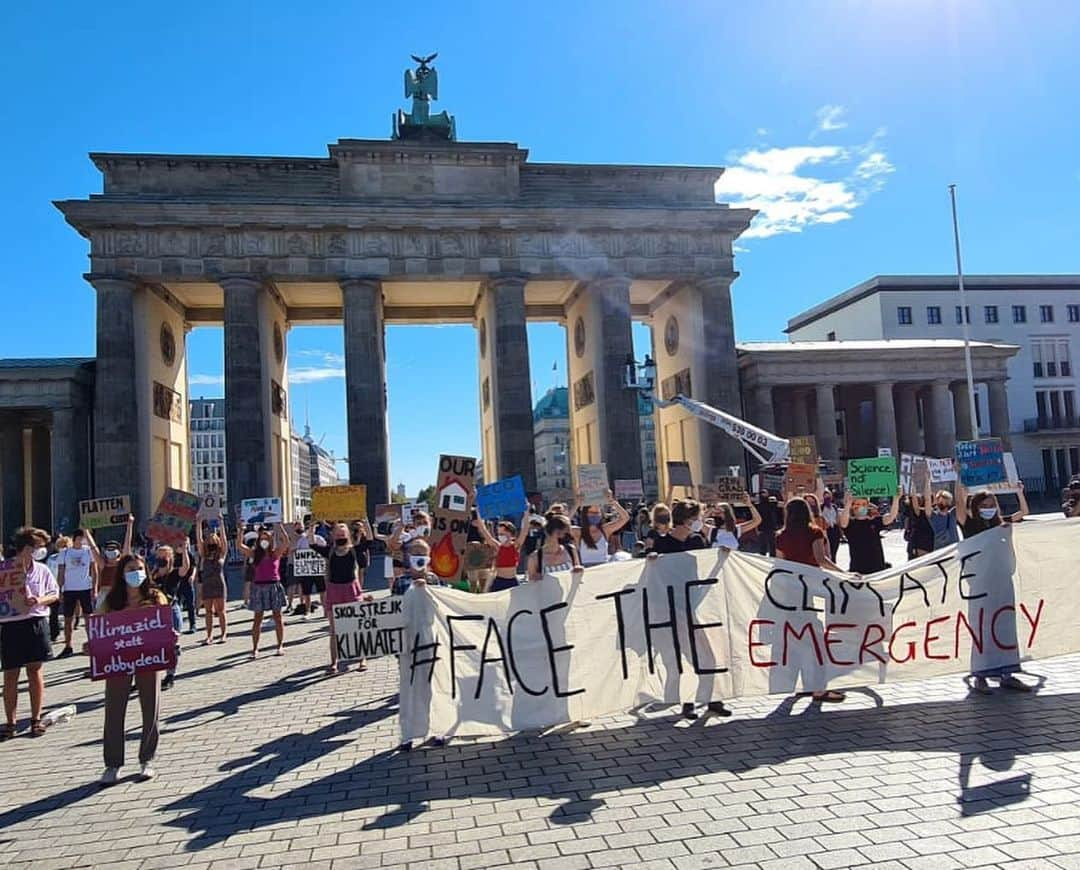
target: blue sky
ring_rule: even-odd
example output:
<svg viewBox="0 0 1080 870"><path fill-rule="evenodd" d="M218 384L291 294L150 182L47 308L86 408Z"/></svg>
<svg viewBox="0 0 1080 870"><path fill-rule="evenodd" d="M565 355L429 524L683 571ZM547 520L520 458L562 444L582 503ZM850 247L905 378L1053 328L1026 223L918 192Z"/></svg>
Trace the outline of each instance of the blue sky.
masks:
<svg viewBox="0 0 1080 870"><path fill-rule="evenodd" d="M387 138L409 53L439 51L441 103L457 117L459 139L517 141L538 161L699 164L730 166L717 193L724 202L748 201L764 212L738 247L734 296L739 340L778 338L788 316L875 273L951 272L953 265L946 184L958 182L967 272L1079 272L1080 58L1073 39L1080 25L1080 3L881 0L874 2L552 2L541 4L414 2L409 4L194 1L186 4L106 3L3 4L0 19L6 49L0 57L5 185L0 228L6 267L0 281L9 316L0 320L0 356L94 354L94 296L85 281L87 244L63 222L50 201L100 191L100 177L85 155L90 150L325 156L325 145L342 137ZM393 479L414 492L432 479L438 452L474 452L479 449L473 328L391 327L388 338ZM337 455L346 455L340 329L299 327L290 334L293 418L301 425L308 406L313 430ZM188 338L193 395L218 393L222 361L221 330L197 329ZM565 377L562 329L539 324L529 330L536 393ZM461 396L461 414L436 427L423 410L437 388ZM13 316L12 301L32 300L28 318ZM648 331L638 328L639 346L647 347Z"/></svg>

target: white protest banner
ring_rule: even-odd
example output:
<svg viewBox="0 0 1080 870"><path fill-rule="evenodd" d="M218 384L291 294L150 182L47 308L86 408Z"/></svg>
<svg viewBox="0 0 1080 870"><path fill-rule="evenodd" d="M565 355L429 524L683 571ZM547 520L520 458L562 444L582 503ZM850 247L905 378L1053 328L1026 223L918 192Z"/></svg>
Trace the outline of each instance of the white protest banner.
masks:
<svg viewBox="0 0 1080 870"><path fill-rule="evenodd" d="M546 727L632 709L648 702L674 703L847 687L971 672L1080 650L1080 597L1073 593L1078 520L1057 519L1000 527L896 568L852 583L808 566L738 552L702 551L590 567L586 580L566 572L502 592L479 596L446 588L414 587L405 595L405 648L400 659L400 721L405 739L438 734L477 735Z"/></svg>
<svg viewBox="0 0 1080 870"><path fill-rule="evenodd" d="M244 525L258 524L269 525L283 522L282 501L280 497L266 497L262 498L243 499L240 505L240 520Z"/></svg>
<svg viewBox="0 0 1080 870"><path fill-rule="evenodd" d="M313 549L299 549L294 551L292 555L293 573L295 577L324 577L326 573L326 560Z"/></svg>
<svg viewBox="0 0 1080 870"><path fill-rule="evenodd" d="M401 596L393 596L386 592L367 595L363 601L334 605L334 629L339 658L343 660L370 658L403 652L402 640L404 625Z"/></svg>

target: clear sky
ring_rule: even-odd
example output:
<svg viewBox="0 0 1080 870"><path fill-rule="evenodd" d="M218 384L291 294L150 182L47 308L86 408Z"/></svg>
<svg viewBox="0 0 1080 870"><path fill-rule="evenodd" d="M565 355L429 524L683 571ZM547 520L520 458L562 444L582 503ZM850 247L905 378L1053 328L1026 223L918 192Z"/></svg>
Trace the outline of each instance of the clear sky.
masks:
<svg viewBox="0 0 1080 870"><path fill-rule="evenodd" d="M4 268L0 281L7 316L0 318L0 356L94 354L94 294L83 279L88 245L63 220L50 201L100 192L100 176L85 155L91 150L325 156L327 144L343 137L389 138L391 112L403 104L401 77L412 53L439 51L441 108L456 115L460 140L517 141L537 161L698 164L729 166L717 190L720 201L751 203L763 212L737 249L734 303L739 340L778 338L789 316L876 273L940 273L954 270L947 183L958 182L966 272L1080 272L1080 54L1076 49L1080 3L911 0L784 2L550 2L539 4L445 2L300 4L279 2L6 3L0 11L4 186L0 220ZM474 330L470 326L392 327L388 336L392 478L413 493L432 480L438 452L475 453L479 448ZM341 329L295 328L289 336L293 419L301 427L308 407L313 431L336 455L346 455ZM220 329L196 329L188 341L193 396L220 394L223 355ZM539 324L529 328L535 394L566 380L562 328ZM460 413L427 415L426 404L447 395L460 396ZM648 331L638 327L639 348L648 347Z"/></svg>

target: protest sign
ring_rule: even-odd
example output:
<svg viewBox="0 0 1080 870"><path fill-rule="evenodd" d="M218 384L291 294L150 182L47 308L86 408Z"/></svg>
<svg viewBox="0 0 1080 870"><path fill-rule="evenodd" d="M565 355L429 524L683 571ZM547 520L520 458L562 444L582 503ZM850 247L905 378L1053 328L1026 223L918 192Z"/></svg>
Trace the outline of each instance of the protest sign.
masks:
<svg viewBox="0 0 1080 870"><path fill-rule="evenodd" d="M891 497L897 494L897 464L895 458L891 456L853 459L848 461L848 488L853 496L861 498L870 498Z"/></svg>
<svg viewBox="0 0 1080 870"><path fill-rule="evenodd" d="M789 438L789 460L794 463L806 464L816 467L819 461L819 457L815 437L810 435L794 436Z"/></svg>
<svg viewBox="0 0 1080 870"><path fill-rule="evenodd" d="M293 573L295 577L324 577L326 573L326 560L313 549L298 549L293 552L292 557Z"/></svg>
<svg viewBox="0 0 1080 870"><path fill-rule="evenodd" d="M863 686L1013 666L1026 659L1080 651L1080 597L1072 593L1078 520L1056 519L994 529L856 583L808 566L736 552L702 551L666 555L651 563L633 561L592 567L585 585L567 573L498 593L480 596L432 586L413 587L404 596L405 648L400 657L400 725L404 739L421 739L432 734L478 735L538 729L628 711L648 702L670 704Z"/></svg>
<svg viewBox="0 0 1080 870"><path fill-rule="evenodd" d="M878 458L885 457L893 457L892 449L888 447L879 447L877 451Z"/></svg>
<svg viewBox="0 0 1080 870"><path fill-rule="evenodd" d="M960 482L969 489L980 488L991 484L1003 482L1007 479L1004 463L1002 442L998 437L971 441L957 441L955 448L955 455L957 460Z"/></svg>
<svg viewBox="0 0 1080 870"><path fill-rule="evenodd" d="M374 530L381 535L390 535L394 524L402 520L404 506L401 504L382 504L375 507L374 524Z"/></svg>
<svg viewBox="0 0 1080 870"><path fill-rule="evenodd" d="M602 505L608 502L609 479L606 464L600 463L598 464L585 464L577 466L577 493L583 505Z"/></svg>
<svg viewBox="0 0 1080 870"><path fill-rule="evenodd" d="M930 472L932 484L953 482L957 480L957 473L955 461L951 458L935 458L927 457L926 461Z"/></svg>
<svg viewBox="0 0 1080 870"><path fill-rule="evenodd" d="M156 511L148 523L146 529L146 536L155 542L166 544L176 547L186 544L194 527L200 501L199 496L177 489L167 489L161 499Z"/></svg>
<svg viewBox="0 0 1080 870"><path fill-rule="evenodd" d="M218 495L211 493L205 493L199 496L200 502L197 514L197 520L202 521L216 519L222 511L223 503L223 499Z"/></svg>
<svg viewBox="0 0 1080 870"><path fill-rule="evenodd" d="M176 666L176 649L177 637L174 631L171 606L163 605L154 607L137 607L109 613L87 615L91 679L97 680L109 677L127 677L141 672L167 670Z"/></svg>
<svg viewBox="0 0 1080 870"><path fill-rule="evenodd" d="M911 488L905 491L911 494L921 494L925 492L928 486L932 486L932 482L929 464L926 459L920 457L913 465L911 477Z"/></svg>
<svg viewBox="0 0 1080 870"><path fill-rule="evenodd" d="M816 491L817 479L817 466L803 463L789 463L787 467L783 482L783 491L786 498L806 492L812 493Z"/></svg>
<svg viewBox="0 0 1080 870"><path fill-rule="evenodd" d="M693 487L693 483L690 466L688 462L680 461L670 461L666 463L669 487Z"/></svg>
<svg viewBox="0 0 1080 870"><path fill-rule="evenodd" d="M917 454L901 453L898 471L898 482L900 491L907 494L922 494L924 490L921 476L924 472L929 475L931 485L937 485L949 483L956 480L956 473L954 460L947 458L942 459L922 456Z"/></svg>
<svg viewBox="0 0 1080 870"><path fill-rule="evenodd" d="M614 494L617 501L632 501L639 500L644 498L643 482L640 478L635 479L615 479L614 484Z"/></svg>
<svg viewBox="0 0 1080 870"><path fill-rule="evenodd" d="M372 595L373 600L334 605L334 630L339 659L375 658L383 655L400 654L403 649L404 619L402 609L402 596L392 596L385 592Z"/></svg>
<svg viewBox="0 0 1080 870"><path fill-rule="evenodd" d="M114 526L126 525L128 517L131 513L130 499L127 495L104 498L98 498L79 501L80 527L90 529L96 529Z"/></svg>
<svg viewBox="0 0 1080 870"><path fill-rule="evenodd" d="M518 517L525 511L526 497L523 479L518 475L476 488L476 505L480 516L485 519L496 519L502 517Z"/></svg>
<svg viewBox="0 0 1080 870"><path fill-rule="evenodd" d="M718 501L734 504L740 504L745 502L745 497L746 487L741 477L735 476L725 476L717 478L716 485L718 492Z"/></svg>
<svg viewBox="0 0 1080 870"><path fill-rule="evenodd" d="M26 578L25 572L14 560L8 560L0 562L0 622L17 619L25 615L28 611L25 594Z"/></svg>
<svg viewBox="0 0 1080 870"><path fill-rule="evenodd" d="M783 469L774 467L762 470L759 476L759 489L773 495L780 496L783 494L785 486L785 473Z"/></svg>
<svg viewBox="0 0 1080 870"><path fill-rule="evenodd" d="M316 487L313 489L311 495L311 514L314 519L332 522L347 522L367 517L367 503L366 484Z"/></svg>
<svg viewBox="0 0 1080 870"><path fill-rule="evenodd" d="M429 541L431 548L431 571L443 580L453 582L461 578L464 566L463 557L471 518L470 513L473 506L476 459L471 457L440 455L435 495L435 506L432 516L432 527Z"/></svg>
<svg viewBox="0 0 1080 870"><path fill-rule="evenodd" d="M266 525L274 524L283 522L282 500L277 497L242 499L240 506L240 520L242 524L247 525L259 524Z"/></svg>
<svg viewBox="0 0 1080 870"><path fill-rule="evenodd" d="M1003 463L1005 468L1006 478L1004 481L988 485L986 489L996 494L1015 493L1019 491L1019 477L1017 468L1013 454L1007 451L1003 453Z"/></svg>
<svg viewBox="0 0 1080 870"><path fill-rule="evenodd" d="M699 501L706 505L714 505L721 501L719 485L715 484L699 484L697 488L697 496Z"/></svg>

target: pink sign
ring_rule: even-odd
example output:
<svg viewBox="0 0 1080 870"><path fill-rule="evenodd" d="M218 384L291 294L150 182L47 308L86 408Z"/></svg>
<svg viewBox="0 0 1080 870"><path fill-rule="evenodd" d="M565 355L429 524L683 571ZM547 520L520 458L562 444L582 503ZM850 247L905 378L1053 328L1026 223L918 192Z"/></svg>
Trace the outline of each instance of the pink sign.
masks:
<svg viewBox="0 0 1080 870"><path fill-rule="evenodd" d="M111 677L123 677L146 671L168 670L176 665L176 641L171 608L164 606L132 608L105 614L95 614L88 617L88 628L91 665L91 678L95 680Z"/></svg>
<svg viewBox="0 0 1080 870"><path fill-rule="evenodd" d="M0 561L0 622L20 618L26 614L29 609L26 602L26 572L13 560Z"/></svg>

